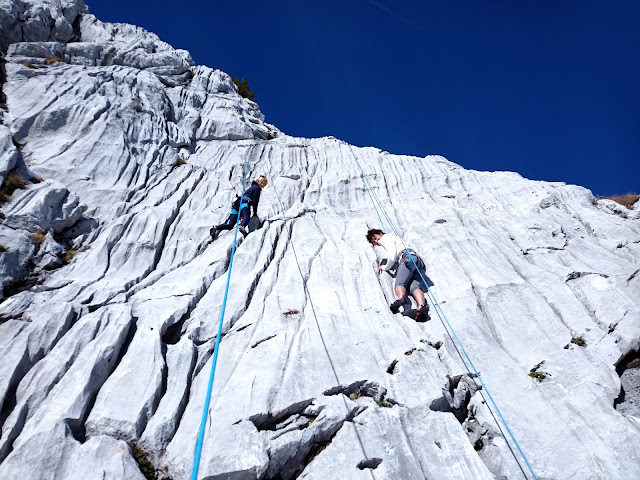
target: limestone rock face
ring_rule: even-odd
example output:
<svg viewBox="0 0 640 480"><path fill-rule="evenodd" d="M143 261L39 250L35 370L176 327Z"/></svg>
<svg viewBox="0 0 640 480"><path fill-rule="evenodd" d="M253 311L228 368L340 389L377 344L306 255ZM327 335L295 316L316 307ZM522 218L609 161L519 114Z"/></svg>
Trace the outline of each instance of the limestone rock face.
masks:
<svg viewBox="0 0 640 480"><path fill-rule="evenodd" d="M293 138L267 123L256 104L241 97L227 73L193 63L187 51L176 50L140 27L99 22L81 1L5 0L0 3L0 38L7 76L2 88L7 110L0 110L0 174L20 173L27 183L1 205L0 281L13 282L0 306L0 478L39 478L52 471L57 479L145 478L139 463L144 455L160 478L190 479L234 241L234 232L224 232L211 244L208 228L225 220L234 194L259 173L269 177L258 207L262 228L237 241L198 478L359 478L500 479L533 478L495 410L494 399L538 479L640 479L640 435L634 354L640 347L640 210L596 200L584 187L527 180L515 173L469 171L439 156L411 157L351 146L335 138ZM366 230L375 227L398 232L422 257L432 281L430 320L423 324L389 311L394 279L376 270L383 253L366 243ZM621 381L615 367L623 360L628 368ZM381 204L389 218L373 208Z"/></svg>
<svg viewBox="0 0 640 480"><path fill-rule="evenodd" d="M89 11L82 0L42 0L34 1L12 0L1 0L0 5L0 49L5 53L9 44L20 42L40 42L55 41L68 42L74 40L77 36L74 27L80 15Z"/></svg>

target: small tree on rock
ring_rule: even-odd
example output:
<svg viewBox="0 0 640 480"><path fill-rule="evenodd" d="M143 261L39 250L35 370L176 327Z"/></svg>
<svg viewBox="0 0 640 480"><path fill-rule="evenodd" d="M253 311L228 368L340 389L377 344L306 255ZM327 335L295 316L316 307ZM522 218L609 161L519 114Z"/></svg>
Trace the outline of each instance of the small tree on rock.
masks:
<svg viewBox="0 0 640 480"><path fill-rule="evenodd" d="M250 88L246 76L241 80L238 78L233 77L232 80L238 88L238 94L245 98L250 99L248 100L253 100L255 94Z"/></svg>

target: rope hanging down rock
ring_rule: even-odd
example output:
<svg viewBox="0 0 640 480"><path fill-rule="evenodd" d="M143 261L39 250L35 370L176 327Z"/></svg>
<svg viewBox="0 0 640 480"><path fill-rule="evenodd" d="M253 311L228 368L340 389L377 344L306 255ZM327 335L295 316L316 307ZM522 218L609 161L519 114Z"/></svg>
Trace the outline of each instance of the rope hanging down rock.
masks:
<svg viewBox="0 0 640 480"><path fill-rule="evenodd" d="M462 343L447 318L412 256L411 256L405 243L385 209L377 195L373 190L365 176L364 171L353 150L350 144L348 144L351 153L360 171L365 188L369 192L374 208L383 227L383 222L377 207L379 207L392 230L402 241L406 255L410 259L420 276L427 290L427 298L429 298L440 320L444 327L469 374L480 381L482 387L479 391L484 400L502 435L525 479L528 478L523 468L513 450L493 412L486 400L482 391L486 393L501 420L509 435L519 452L534 480L538 480L525 455L508 425L504 417L470 358ZM463 357L458 347L451 337L452 333L465 356ZM470 366L473 371L469 370Z"/></svg>
<svg viewBox="0 0 640 480"><path fill-rule="evenodd" d="M236 248L238 231L240 223L238 220L235 227L233 243L228 272L226 285L216 339L214 349L212 365L209 379L206 397L195 451L191 477L191 480L197 480L203 442L209 408L212 389L219 350L220 339L221 339L223 321L230 284L230 280ZM248 153L243 176L243 186L242 191L245 192L247 174L250 170L250 161L254 145L252 145Z"/></svg>

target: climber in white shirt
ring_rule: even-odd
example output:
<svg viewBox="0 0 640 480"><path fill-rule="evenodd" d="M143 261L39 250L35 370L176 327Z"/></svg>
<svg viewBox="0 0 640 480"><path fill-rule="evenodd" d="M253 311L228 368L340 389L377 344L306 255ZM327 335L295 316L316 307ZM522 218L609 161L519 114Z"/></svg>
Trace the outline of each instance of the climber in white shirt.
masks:
<svg viewBox="0 0 640 480"><path fill-rule="evenodd" d="M385 234L381 229L370 229L365 237L373 246L380 246L385 249L387 258L380 263L379 272L385 271L389 272L396 268L395 287L396 300L389 306L393 314L398 313L403 306L403 314L409 313L410 301L407 297L407 289L417 302L417 309L412 316L416 321L426 321L428 309L424 293L426 289L422 278L426 276L424 263L415 251L405 246L404 241L394 234Z"/></svg>

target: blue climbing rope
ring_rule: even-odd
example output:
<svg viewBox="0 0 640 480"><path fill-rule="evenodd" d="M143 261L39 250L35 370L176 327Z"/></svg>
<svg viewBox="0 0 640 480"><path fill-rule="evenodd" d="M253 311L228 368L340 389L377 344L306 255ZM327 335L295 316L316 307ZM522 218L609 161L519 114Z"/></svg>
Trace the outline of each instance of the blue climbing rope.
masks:
<svg viewBox="0 0 640 480"><path fill-rule="evenodd" d="M230 283L230 279L231 275L236 247L237 236L240 223L239 217L234 232L234 237L228 272L226 285L216 339L213 356L213 360L208 385L206 397L201 420L192 469L191 480L197 480L200 460L206 426L206 422L209 410L210 401L217 362L220 341L222 333L223 320L225 312ZM253 149L253 144L249 150L243 176L243 185L242 190L244 195L246 180L250 165L250 160Z"/></svg>
<svg viewBox="0 0 640 480"><path fill-rule="evenodd" d="M485 384L458 336L450 323L432 291L429 287L427 282L409 251L406 244L402 238L388 214L386 210L366 179L361 165L350 144L348 144L350 150L361 172L361 176L365 184L365 188L369 191L374 207L382 226L383 222L378 211L378 206L382 211L384 216L397 237L401 239L406 254L413 264L427 290L427 294L435 308L442 323L446 325L455 338L473 371L474 375L478 379L496 411L534 479L538 480L523 451L517 441L500 410ZM522 471L522 468L514 454L514 458Z"/></svg>

